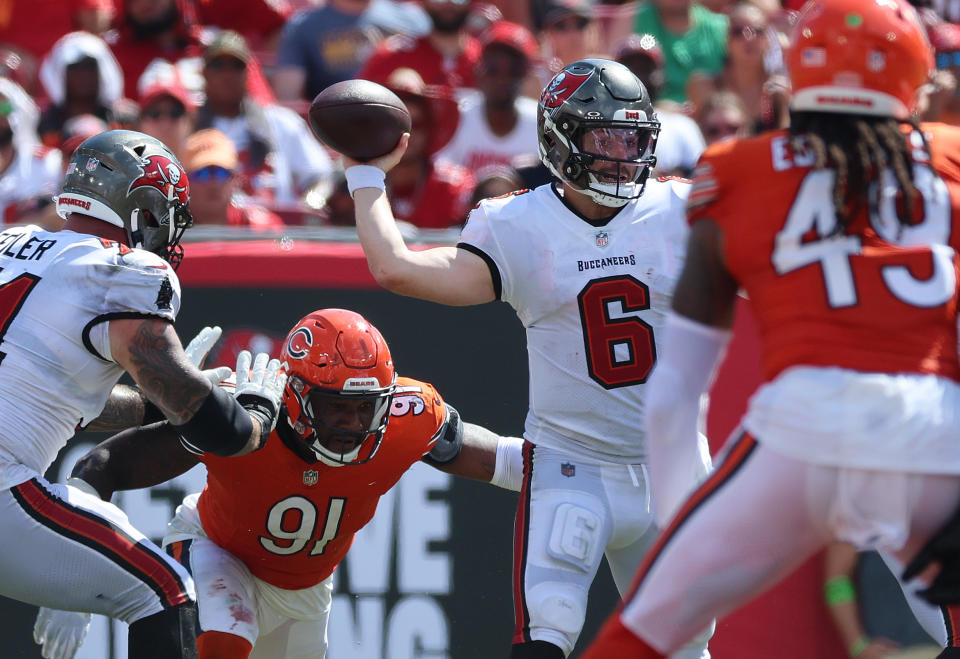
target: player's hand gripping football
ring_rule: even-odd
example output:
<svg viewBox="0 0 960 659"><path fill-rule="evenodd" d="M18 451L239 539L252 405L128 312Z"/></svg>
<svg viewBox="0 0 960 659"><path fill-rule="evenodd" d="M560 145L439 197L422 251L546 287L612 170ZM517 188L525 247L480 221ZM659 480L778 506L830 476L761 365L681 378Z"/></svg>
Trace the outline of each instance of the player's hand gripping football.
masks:
<svg viewBox="0 0 960 659"><path fill-rule="evenodd" d="M202 369L203 364L210 351L219 339L223 330L218 326L211 327L207 326L202 329L187 345L183 350L191 363L198 368ZM204 376L215 386L229 378L232 370L228 367L219 367L213 369L203 370Z"/></svg>
<svg viewBox="0 0 960 659"><path fill-rule="evenodd" d="M344 168L360 164L368 165L376 167L387 173L400 162L408 146L410 137L410 133L403 133L396 147L388 154L363 162L356 161L343 154L342 155Z"/></svg>
<svg viewBox="0 0 960 659"><path fill-rule="evenodd" d="M235 397L238 403L261 423L261 446L275 426L280 410L283 391L287 377L282 371L279 359L271 359L267 353L259 353L252 360L250 351L244 350L239 353L236 366L236 384Z"/></svg>
<svg viewBox="0 0 960 659"><path fill-rule="evenodd" d="M47 659L72 659L83 642L90 626L91 614L78 612L57 610L41 607L38 613L33 632L35 642L42 646L42 658Z"/></svg>
<svg viewBox="0 0 960 659"><path fill-rule="evenodd" d="M903 576L904 583L919 574L935 563L940 565L940 570L933 579L929 587L916 593L934 605L946 605L960 603L960 507L951 518L919 551L906 567Z"/></svg>

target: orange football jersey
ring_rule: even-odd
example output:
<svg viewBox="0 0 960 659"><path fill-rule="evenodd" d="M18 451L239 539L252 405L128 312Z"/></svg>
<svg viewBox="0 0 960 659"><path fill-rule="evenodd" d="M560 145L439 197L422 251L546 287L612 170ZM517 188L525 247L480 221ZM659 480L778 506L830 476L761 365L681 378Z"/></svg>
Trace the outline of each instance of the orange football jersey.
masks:
<svg viewBox="0 0 960 659"><path fill-rule="evenodd" d="M284 589L302 589L315 586L331 574L351 546L355 534L373 518L380 497L395 485L408 468L429 452L447 416L443 401L433 385L401 377L391 406L390 418L378 453L365 464L330 467L318 461L309 463L290 450L275 430L262 450L244 456L224 458L205 454L202 459L208 470L206 486L199 499L198 506L203 528L210 539L245 563L256 577Z"/></svg>
<svg viewBox="0 0 960 659"><path fill-rule="evenodd" d="M864 372L931 373L960 380L957 352L957 290L960 231L960 129L939 124L923 125L932 153L932 163L921 147L920 134L912 135L914 181L923 198L923 217L916 225L901 229L896 219L896 187L892 174L844 234L834 235L833 171L812 169L813 157L808 151L793 151L785 131L768 133L752 139L717 143L707 150L698 165L688 205L690 224L702 219L713 219L723 231L726 267L748 294L757 318L761 338L764 375L769 380L791 365L835 366Z"/></svg>

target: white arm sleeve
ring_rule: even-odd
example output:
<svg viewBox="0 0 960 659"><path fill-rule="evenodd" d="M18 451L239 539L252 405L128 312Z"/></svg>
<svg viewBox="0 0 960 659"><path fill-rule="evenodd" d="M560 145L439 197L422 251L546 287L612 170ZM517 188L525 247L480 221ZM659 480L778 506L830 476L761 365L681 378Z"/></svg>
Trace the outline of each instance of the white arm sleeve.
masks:
<svg viewBox="0 0 960 659"><path fill-rule="evenodd" d="M732 332L701 324L672 312L668 315L663 332L664 340L653 375L646 386L649 392L646 402L646 435L649 445L650 477L655 520L659 527L664 527L704 474L702 452L698 447L698 420L701 409L701 398L710 387Z"/></svg>

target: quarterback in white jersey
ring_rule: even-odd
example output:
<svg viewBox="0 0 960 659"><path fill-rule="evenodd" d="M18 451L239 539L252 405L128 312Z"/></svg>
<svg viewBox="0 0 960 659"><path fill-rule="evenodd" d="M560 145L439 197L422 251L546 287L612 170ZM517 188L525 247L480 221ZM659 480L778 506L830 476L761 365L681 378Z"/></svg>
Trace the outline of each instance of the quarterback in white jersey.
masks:
<svg viewBox="0 0 960 659"><path fill-rule="evenodd" d="M395 292L452 305L478 304L500 299L512 304L527 331L530 375L530 407L525 426L523 485L516 519L514 582L515 627L510 659L562 659L573 651L585 618L588 591L604 554L621 594L628 590L632 573L657 534L642 426L645 383L655 365L663 320L683 261L687 183L676 180L649 181L659 126L645 88L625 66L596 58L573 63L560 72L543 91L538 107L538 141L541 158L558 182L482 202L471 214L458 245L413 252L404 245L382 190L383 173L402 155L406 137L396 151L367 165L354 165L346 170L348 185L354 195L358 230L371 270L380 283ZM710 468L705 443L699 455L692 453L681 471L684 491ZM707 656L708 630L676 655L690 659Z"/></svg>
<svg viewBox="0 0 960 659"><path fill-rule="evenodd" d="M49 483L42 475L77 428L86 425L103 429L168 417L185 437L197 438L214 427L233 438L213 449L226 454L253 450L272 426L268 405L248 413L230 394L220 392L185 356L172 324L180 305L180 286L175 273L180 235L191 224L188 181L177 158L157 139L131 131L110 131L87 140L78 148L69 166L56 209L67 219L62 232L51 233L30 225L0 232L0 534L0 594L42 607L100 613L130 622L130 656L171 659L194 656L195 587L188 573L134 528L119 509L84 490L82 482L65 485ZM140 388L113 388L124 371L128 371Z"/></svg>

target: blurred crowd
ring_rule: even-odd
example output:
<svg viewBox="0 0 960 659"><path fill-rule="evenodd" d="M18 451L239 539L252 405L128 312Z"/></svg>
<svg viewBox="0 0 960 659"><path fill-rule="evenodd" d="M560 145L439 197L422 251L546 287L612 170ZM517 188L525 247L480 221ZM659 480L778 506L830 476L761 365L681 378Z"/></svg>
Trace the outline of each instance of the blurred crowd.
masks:
<svg viewBox="0 0 960 659"><path fill-rule="evenodd" d="M197 224L240 226L272 232L287 225L352 225L354 212L337 157L314 138L305 119L311 98L333 82L360 77L388 86L404 100L412 116L412 137L404 160L388 174L387 184L397 217L422 229L459 226L477 200L548 181L537 154L536 107L541 88L567 63L594 56L616 59L633 70L649 89L663 125L656 150L658 175L688 176L707 143L787 126L787 80L783 56L801 0L651 0L624 2L592 0L148 0L15 0L0 7L0 221L57 228L61 224L51 202L73 150L86 138L111 128L135 128L161 139L179 156L191 180L193 213ZM960 2L918 0L938 65L923 111L925 120L960 122Z"/></svg>

